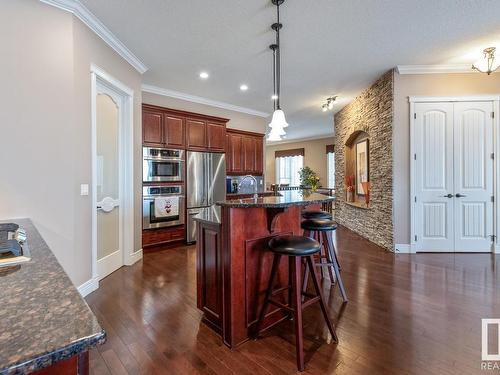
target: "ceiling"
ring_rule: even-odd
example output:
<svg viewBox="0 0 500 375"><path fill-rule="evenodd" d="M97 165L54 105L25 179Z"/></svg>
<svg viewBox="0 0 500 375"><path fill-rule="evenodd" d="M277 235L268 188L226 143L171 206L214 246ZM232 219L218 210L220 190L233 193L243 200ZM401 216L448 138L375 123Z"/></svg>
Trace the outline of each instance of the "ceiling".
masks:
<svg viewBox="0 0 500 375"><path fill-rule="evenodd" d="M496 0L349 0L286 0L281 9L283 27L282 34L282 88L281 103L290 125L286 140L333 135L332 112L323 113L320 108L325 99L332 94L340 95L334 111L339 110L384 72L398 65L460 63L471 62L478 58L483 47L500 40L500 1ZM149 69L143 77L146 84L269 113L272 113L272 70L272 53L268 47L275 39L270 26L275 20L275 9L270 0L191 0L187 1L169 0L81 0ZM202 71L210 72L209 80L202 80L197 76ZM249 87L249 91L241 92L238 87L245 82Z"/></svg>

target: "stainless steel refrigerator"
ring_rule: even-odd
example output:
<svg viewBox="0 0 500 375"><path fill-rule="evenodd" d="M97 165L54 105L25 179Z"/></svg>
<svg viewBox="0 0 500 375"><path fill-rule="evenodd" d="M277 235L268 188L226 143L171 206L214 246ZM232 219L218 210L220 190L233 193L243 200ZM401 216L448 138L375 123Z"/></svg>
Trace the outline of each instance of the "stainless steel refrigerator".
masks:
<svg viewBox="0 0 500 375"><path fill-rule="evenodd" d="M186 159L186 195L187 217L187 242L192 243L196 242L196 224L193 219L193 216L197 215L202 208L210 207L218 201L224 200L226 195L226 174L225 155L220 153L200 152L196 152L188 151Z"/></svg>

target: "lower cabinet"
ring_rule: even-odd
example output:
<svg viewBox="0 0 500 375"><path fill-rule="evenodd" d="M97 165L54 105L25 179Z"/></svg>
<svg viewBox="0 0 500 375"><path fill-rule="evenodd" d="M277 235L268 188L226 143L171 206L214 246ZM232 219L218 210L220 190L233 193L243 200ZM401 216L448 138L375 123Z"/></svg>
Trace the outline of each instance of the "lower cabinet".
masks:
<svg viewBox="0 0 500 375"><path fill-rule="evenodd" d="M184 224L179 226L172 227L153 229L147 229L142 231L142 237L143 247L154 246L158 245L167 244L171 242L180 241L185 240L185 228Z"/></svg>
<svg viewBox="0 0 500 375"><path fill-rule="evenodd" d="M217 332L222 334L222 271L221 236L220 225L204 223L198 222L197 255L197 307L204 312L203 320Z"/></svg>

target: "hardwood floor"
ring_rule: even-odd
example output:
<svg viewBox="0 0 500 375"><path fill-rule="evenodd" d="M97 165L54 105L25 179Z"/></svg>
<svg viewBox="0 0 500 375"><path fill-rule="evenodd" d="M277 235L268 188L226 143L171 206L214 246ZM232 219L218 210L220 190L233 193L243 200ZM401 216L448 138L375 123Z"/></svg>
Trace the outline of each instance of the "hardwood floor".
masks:
<svg viewBox="0 0 500 375"><path fill-rule="evenodd" d="M343 306L338 288L330 290L327 281L323 284L331 318L336 325L340 344L326 343L331 340L317 304L304 310L304 329L306 374L485 374L481 369L481 318L500 318L500 290L497 270L500 260L489 254L421 254L413 255L389 253L344 228L338 228L336 242L349 301ZM195 248L191 246L144 255L143 261L133 266L120 269L103 280L99 289L86 298L108 335L108 342L90 353L91 374L289 374L296 373L293 322L285 322L271 330L258 340L249 342L232 351L223 345L219 337L201 322L201 313L196 309Z"/></svg>

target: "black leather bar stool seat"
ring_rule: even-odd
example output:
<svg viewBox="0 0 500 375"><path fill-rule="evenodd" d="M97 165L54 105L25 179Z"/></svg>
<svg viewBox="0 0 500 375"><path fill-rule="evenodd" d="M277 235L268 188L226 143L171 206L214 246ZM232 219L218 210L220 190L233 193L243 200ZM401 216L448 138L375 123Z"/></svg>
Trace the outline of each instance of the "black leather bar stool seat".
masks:
<svg viewBox="0 0 500 375"><path fill-rule="evenodd" d="M320 251L320 243L312 238L300 236L283 235L275 237L269 241L269 248L274 254L270 277L264 300L255 329L256 336L258 336L267 311L268 306L271 304L280 308L290 313L293 317L295 329L296 347L297 367L300 372L304 370L304 361L302 315L302 310L306 307L314 303L319 302L325 321L334 341L339 342L334 327L329 318L324 298L314 268L314 263L313 256ZM281 258L287 255L289 262L289 276L288 285L274 290L274 282L277 277ZM305 258L306 269L310 270L316 294L311 294L303 292L301 287L302 281L302 263ZM287 292L288 297L283 297L278 300L273 298L277 294L283 295L283 292ZM307 296L307 300L302 299Z"/></svg>
<svg viewBox="0 0 500 375"><path fill-rule="evenodd" d="M304 236L316 239L319 239L321 250L320 248L319 261L315 263L315 267L321 267L321 275L324 277L323 268L327 266L332 286L337 281L344 302L347 302L347 294L340 274L341 268L335 249L332 237L332 232L337 229L337 225L334 221L325 219L308 219L301 222L301 227L304 231ZM303 293L307 290L309 271L306 267L303 284Z"/></svg>
<svg viewBox="0 0 500 375"><path fill-rule="evenodd" d="M337 224L333 221L330 219L306 219L308 220L304 220L301 224L302 229L312 231L332 231L337 229Z"/></svg>
<svg viewBox="0 0 500 375"><path fill-rule="evenodd" d="M301 215L303 219L326 219L330 220L332 219L332 215L329 213L325 211L303 211Z"/></svg>
<svg viewBox="0 0 500 375"><path fill-rule="evenodd" d="M312 255L320 251L320 244L315 240L308 237L300 236L284 235L282 236L277 236L270 240L269 246L274 253L291 256L307 256Z"/></svg>

